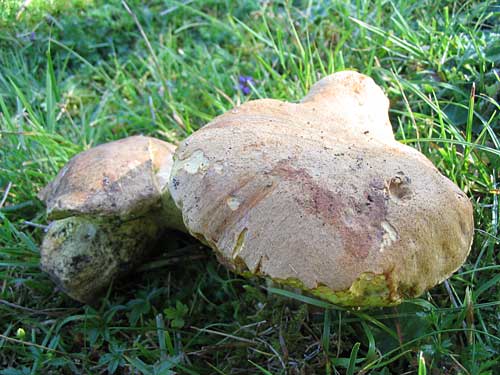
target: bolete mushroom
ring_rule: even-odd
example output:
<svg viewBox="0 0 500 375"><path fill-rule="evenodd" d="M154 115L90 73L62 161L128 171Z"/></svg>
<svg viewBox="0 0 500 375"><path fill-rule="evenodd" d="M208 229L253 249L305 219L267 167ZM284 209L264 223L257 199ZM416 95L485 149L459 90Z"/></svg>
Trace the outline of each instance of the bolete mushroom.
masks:
<svg viewBox="0 0 500 375"><path fill-rule="evenodd" d="M41 268L49 274L59 287L76 300L87 302L93 301L114 278L126 272L152 252L154 243L166 228L185 230L179 213L172 201L167 187L175 146L150 137L135 136L95 147L75 156L48 186L39 193L39 198L45 202L49 219L55 219L49 226L41 247Z"/></svg>
<svg viewBox="0 0 500 375"><path fill-rule="evenodd" d="M221 262L236 273L266 277L278 283L295 287L337 304L348 306L379 306L397 304L404 298L415 297L450 276L464 261L470 249L473 235L472 203L460 189L440 173L426 157L414 149L396 141L388 117L388 99L370 77L351 71L344 71L327 77L316 83L299 104L270 99L250 101L218 117L185 140L176 150L169 188L176 205L181 209L184 222L189 232L212 248Z"/></svg>

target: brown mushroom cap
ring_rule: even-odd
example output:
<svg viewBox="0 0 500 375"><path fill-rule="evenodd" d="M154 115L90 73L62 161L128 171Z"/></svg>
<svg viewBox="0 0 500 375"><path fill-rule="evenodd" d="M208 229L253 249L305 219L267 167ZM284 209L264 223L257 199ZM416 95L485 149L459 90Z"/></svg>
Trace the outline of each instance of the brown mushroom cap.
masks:
<svg viewBox="0 0 500 375"><path fill-rule="evenodd" d="M123 275L153 251L153 244L166 228L185 230L179 213L172 202L167 186L172 164L173 145L150 137L135 136L95 147L75 156L48 186L40 192L39 196L46 204L49 218L56 219L49 226L41 247L41 266L64 291L72 297L83 302L91 302L109 285L113 278Z"/></svg>
<svg viewBox="0 0 500 375"><path fill-rule="evenodd" d="M350 306L378 306L398 303L403 298L416 296L448 277L464 262L471 246L473 231L472 206L465 194L437 170L427 158L415 150L395 141L388 117L388 99L370 77L347 70L330 76L316 83L302 102L297 104L268 99L251 101L220 116L184 141L176 151L169 188L174 201L182 211L184 222L190 233L208 244L226 266L242 274L264 276L280 283L295 286L335 303Z"/></svg>
<svg viewBox="0 0 500 375"><path fill-rule="evenodd" d="M172 155L175 150L175 146L154 138L142 136L133 136L124 139L100 145L79 154L72 158L61 170L55 179L44 188L39 194L39 198L46 204L49 217L56 218L86 214L109 216L118 216L124 218L139 215L155 206L160 206L161 196L165 191L169 176L168 173L172 165Z"/></svg>

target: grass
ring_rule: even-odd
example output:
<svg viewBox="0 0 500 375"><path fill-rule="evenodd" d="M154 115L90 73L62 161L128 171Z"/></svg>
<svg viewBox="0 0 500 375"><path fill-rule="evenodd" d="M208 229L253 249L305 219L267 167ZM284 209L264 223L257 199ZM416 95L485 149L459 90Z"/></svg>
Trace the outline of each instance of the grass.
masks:
<svg viewBox="0 0 500 375"><path fill-rule="evenodd" d="M128 1L128 9L120 1L38 2L30 3L16 19L21 1L0 0L0 156L0 374L335 374L457 374L492 375L500 373L499 231L500 159L500 9L494 1L301 1L292 2L169 1ZM176 143L216 116L246 100L265 97L297 101L319 77L347 67L370 75L383 87L391 101L391 119L398 140L420 150L447 176L466 192L474 204L476 229L473 248L466 264L447 281L422 296L394 308L359 311L342 309L308 296L266 287L262 281L242 279L219 266L210 252L186 236L173 233L162 243L163 254L125 281L116 281L105 298L96 306L81 305L62 295L39 269L39 245L47 220L36 194L74 154L97 144L141 132ZM253 76L252 94L246 96L235 88L239 75Z"/></svg>

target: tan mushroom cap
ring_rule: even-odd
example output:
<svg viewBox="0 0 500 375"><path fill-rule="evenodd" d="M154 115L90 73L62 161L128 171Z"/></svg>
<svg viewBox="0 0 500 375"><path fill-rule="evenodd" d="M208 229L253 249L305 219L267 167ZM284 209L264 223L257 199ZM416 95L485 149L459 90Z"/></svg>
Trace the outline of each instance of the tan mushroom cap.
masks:
<svg viewBox="0 0 500 375"><path fill-rule="evenodd" d="M160 205L161 195L168 192L166 186L172 164L172 155L175 150L175 146L163 141L144 136L133 136L124 139L100 145L77 155L67 163L52 182L39 193L39 198L46 203L48 215L52 218L89 214L126 218L131 215L136 216L150 209L152 205Z"/></svg>
<svg viewBox="0 0 500 375"><path fill-rule="evenodd" d="M169 187L173 200L182 211L184 222L189 231L213 248L221 262L241 274L264 276L278 282L298 287L335 303L351 306L374 306L396 304L403 298L416 296L448 277L463 263L470 249L473 235L472 206L465 194L438 171L428 159L416 150L395 141L388 117L388 100L371 78L351 71L332 74L316 83L301 103L290 103L269 99L251 101L220 116L184 141L177 149Z"/></svg>

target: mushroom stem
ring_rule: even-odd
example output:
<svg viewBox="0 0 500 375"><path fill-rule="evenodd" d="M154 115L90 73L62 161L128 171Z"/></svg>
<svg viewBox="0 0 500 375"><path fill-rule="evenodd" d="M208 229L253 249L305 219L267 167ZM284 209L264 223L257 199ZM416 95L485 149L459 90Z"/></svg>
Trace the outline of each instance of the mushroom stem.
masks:
<svg viewBox="0 0 500 375"><path fill-rule="evenodd" d="M108 287L114 278L129 271L142 260L150 255L158 238L164 231L165 227L154 218L159 214L125 221L107 218L98 218L86 216L74 216L51 222L42 244L41 259L41 269L48 273L57 285L71 297L79 301L90 303L94 301L97 295Z"/></svg>
<svg viewBox="0 0 500 375"><path fill-rule="evenodd" d="M72 216L51 222L42 243L41 252L41 267L43 271L47 272L60 289L64 291L71 297L82 302L91 303L111 284L112 280L133 270L135 266L139 264L154 253L158 239L169 229L187 232L178 209L174 205L169 195L164 200L163 208L147 212L142 216L131 219L121 219L113 217Z"/></svg>
<svg viewBox="0 0 500 375"><path fill-rule="evenodd" d="M189 233L184 223L181 210L178 209L167 189L162 196L162 208L159 214L161 219L161 226L167 229L171 229L179 231L185 233Z"/></svg>

